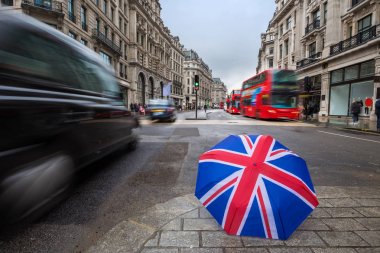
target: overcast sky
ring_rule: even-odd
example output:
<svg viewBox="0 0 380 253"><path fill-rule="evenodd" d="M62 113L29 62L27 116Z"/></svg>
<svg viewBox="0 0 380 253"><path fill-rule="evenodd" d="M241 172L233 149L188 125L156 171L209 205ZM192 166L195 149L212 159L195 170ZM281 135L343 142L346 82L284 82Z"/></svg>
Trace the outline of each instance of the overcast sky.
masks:
<svg viewBox="0 0 380 253"><path fill-rule="evenodd" d="M220 77L227 86L230 91L233 88L240 88L243 81L249 77L255 74L257 63L257 57L260 44L260 34L266 31L268 23L273 15L275 8L275 0L160 0L162 9L161 16L165 25L170 29L172 36L179 36L181 42L186 49L194 49L204 61L213 71L213 77Z"/></svg>

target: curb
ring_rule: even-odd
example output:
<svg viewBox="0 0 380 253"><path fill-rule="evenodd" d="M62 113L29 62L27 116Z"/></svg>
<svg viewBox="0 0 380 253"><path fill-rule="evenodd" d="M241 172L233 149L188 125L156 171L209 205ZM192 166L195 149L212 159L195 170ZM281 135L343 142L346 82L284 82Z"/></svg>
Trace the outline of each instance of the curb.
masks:
<svg viewBox="0 0 380 253"><path fill-rule="evenodd" d="M150 208L143 215L131 218L116 225L103 236L96 245L90 247L86 252L91 253L132 252L140 252L145 243L154 237L157 231L174 219L179 217L200 207L201 205L197 199L196 199L192 193L184 196L174 198L164 203L158 204Z"/></svg>

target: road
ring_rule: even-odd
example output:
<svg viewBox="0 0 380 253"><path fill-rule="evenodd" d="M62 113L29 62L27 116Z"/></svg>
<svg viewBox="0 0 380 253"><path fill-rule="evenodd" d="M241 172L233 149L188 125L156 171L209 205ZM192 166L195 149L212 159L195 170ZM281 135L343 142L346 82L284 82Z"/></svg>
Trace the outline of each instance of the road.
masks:
<svg viewBox="0 0 380 253"><path fill-rule="evenodd" d="M318 186L380 186L380 136L345 131L332 128L326 128L298 122L261 121L227 113L222 110L208 110L207 120L184 120L193 116L194 112L179 113L176 123L159 123L142 120L142 127L136 131L141 139L138 149L132 152L119 152L89 166L81 174L72 194L62 203L40 220L29 226L13 231L3 231L0 235L0 252L83 252L98 241L103 235L117 224L129 218L143 213L148 207L194 191L197 169L197 160L199 155L230 134L272 135L283 144L288 147L307 161L314 184Z"/></svg>

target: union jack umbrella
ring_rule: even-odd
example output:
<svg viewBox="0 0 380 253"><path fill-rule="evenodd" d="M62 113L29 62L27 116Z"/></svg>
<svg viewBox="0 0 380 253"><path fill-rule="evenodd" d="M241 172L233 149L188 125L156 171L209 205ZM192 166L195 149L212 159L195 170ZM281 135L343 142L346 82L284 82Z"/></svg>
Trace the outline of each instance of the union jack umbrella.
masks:
<svg viewBox="0 0 380 253"><path fill-rule="evenodd" d="M307 217L319 203L307 168L306 162L301 158L270 136L231 135L200 156L195 195L228 234L234 235L253 236L284 240L288 238Z"/></svg>

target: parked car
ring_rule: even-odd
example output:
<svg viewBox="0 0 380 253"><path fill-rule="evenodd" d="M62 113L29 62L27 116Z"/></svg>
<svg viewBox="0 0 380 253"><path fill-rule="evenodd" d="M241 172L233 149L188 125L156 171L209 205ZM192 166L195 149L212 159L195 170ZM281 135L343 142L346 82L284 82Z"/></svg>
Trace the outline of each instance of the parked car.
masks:
<svg viewBox="0 0 380 253"><path fill-rule="evenodd" d="M148 106L147 112L151 120L163 120L170 121L174 122L176 119L176 108L174 104L171 100L160 99L156 99L154 100L150 100Z"/></svg>
<svg viewBox="0 0 380 253"><path fill-rule="evenodd" d="M47 210L63 196L79 169L117 149L124 147L134 148L137 143L137 138L132 129L138 127L139 122L124 105L119 87L113 75L111 67L104 63L97 54L59 31L32 18L21 14L8 14L1 12L0 17L0 164L0 222L10 223L30 217L37 217L42 212Z"/></svg>

